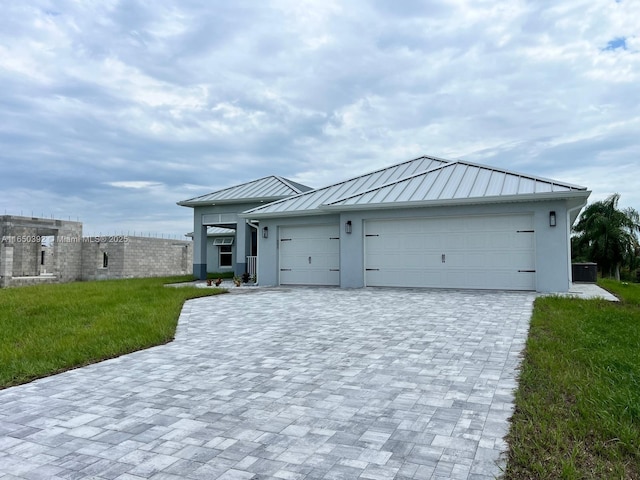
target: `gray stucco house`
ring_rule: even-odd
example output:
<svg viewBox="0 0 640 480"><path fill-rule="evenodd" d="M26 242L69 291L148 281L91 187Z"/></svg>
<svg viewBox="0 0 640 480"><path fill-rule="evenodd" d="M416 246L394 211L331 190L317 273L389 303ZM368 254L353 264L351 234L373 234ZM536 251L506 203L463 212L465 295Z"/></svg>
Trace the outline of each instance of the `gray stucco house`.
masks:
<svg viewBox="0 0 640 480"><path fill-rule="evenodd" d="M464 161L452 161L424 156L322 188L312 189L274 176L282 185L271 193L261 190L263 179L179 203L194 210L194 253L194 275L204 279L207 269L207 225L235 229L235 269L238 274L255 268L260 285L328 285L355 288L369 286L525 290L544 292L565 292L571 285L570 229L591 193L584 187ZM256 188L252 198L248 184ZM236 200L236 189L244 190Z"/></svg>

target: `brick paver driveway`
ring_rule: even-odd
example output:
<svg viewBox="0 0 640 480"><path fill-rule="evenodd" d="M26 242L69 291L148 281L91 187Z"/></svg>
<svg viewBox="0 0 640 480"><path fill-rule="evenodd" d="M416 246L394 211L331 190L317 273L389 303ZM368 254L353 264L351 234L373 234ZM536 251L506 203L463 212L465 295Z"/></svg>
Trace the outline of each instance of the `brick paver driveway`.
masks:
<svg viewBox="0 0 640 480"><path fill-rule="evenodd" d="M519 356L526 339L534 293L372 289L353 290L300 288L296 289L262 289L190 301L184 307L175 342L0 392L0 478L65 479L284 479L492 478L499 475L513 399Z"/></svg>

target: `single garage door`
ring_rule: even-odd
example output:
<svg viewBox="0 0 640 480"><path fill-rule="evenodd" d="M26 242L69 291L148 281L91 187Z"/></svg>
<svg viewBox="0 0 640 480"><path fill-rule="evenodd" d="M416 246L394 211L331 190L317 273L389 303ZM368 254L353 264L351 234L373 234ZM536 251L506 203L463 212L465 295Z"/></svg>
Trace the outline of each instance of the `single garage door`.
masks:
<svg viewBox="0 0 640 480"><path fill-rule="evenodd" d="M535 290L535 235L532 215L496 215L484 216L403 219L399 220L372 220L365 223L365 285L370 286L393 286L482 289Z"/></svg>
<svg viewBox="0 0 640 480"><path fill-rule="evenodd" d="M339 285L340 281L339 270L339 225L280 227L279 233L280 285Z"/></svg>

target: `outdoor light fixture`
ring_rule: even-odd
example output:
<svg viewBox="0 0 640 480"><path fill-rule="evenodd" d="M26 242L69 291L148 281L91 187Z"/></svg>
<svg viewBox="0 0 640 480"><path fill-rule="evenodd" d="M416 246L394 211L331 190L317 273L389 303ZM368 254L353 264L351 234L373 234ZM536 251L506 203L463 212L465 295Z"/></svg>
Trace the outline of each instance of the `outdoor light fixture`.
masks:
<svg viewBox="0 0 640 480"><path fill-rule="evenodd" d="M549 214L549 223L550 227L555 227L556 225L556 212L554 211L550 211Z"/></svg>
<svg viewBox="0 0 640 480"><path fill-rule="evenodd" d="M262 230L262 237L264 238L268 238L268 227L265 226Z"/></svg>
<svg viewBox="0 0 640 480"><path fill-rule="evenodd" d="M345 223L345 233L350 234L352 233L352 223L350 220Z"/></svg>

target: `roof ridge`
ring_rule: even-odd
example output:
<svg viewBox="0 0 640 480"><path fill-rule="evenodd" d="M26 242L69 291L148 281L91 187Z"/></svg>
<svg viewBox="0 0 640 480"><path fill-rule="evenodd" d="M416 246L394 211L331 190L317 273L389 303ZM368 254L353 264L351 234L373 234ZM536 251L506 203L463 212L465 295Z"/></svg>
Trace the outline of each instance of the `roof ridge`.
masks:
<svg viewBox="0 0 640 480"><path fill-rule="evenodd" d="M274 175L275 179L276 178L287 186L295 190L299 193L303 193L307 191L313 190L313 188L297 182L295 182L284 177ZM302 188L300 187L304 187L304 189Z"/></svg>

